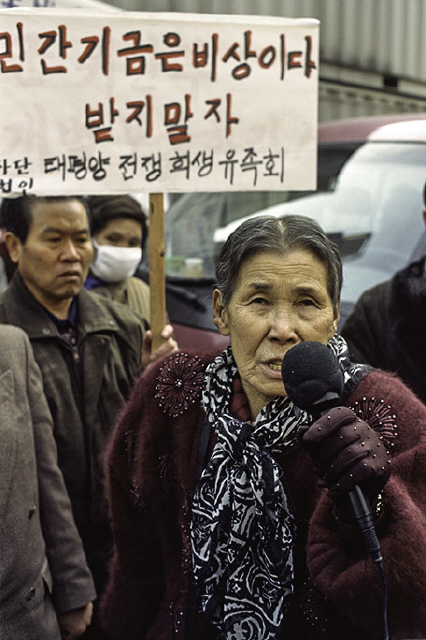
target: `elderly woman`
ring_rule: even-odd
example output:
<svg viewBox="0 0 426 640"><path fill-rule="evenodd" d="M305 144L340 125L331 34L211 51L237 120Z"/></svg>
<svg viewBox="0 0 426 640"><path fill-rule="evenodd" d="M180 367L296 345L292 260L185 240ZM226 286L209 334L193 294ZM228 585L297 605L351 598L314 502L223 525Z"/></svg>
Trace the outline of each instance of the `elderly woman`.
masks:
<svg viewBox="0 0 426 640"><path fill-rule="evenodd" d="M367 554L345 497L358 484L371 504L383 557L389 596L389 623L392 639L426 636L426 572L421 554L426 544L425 406L393 375L349 362L344 340L336 334L342 276L339 253L315 222L305 217L290 216L280 219L261 217L244 222L229 238L219 255L213 303L215 323L221 333L230 337L230 347L219 355L176 352L142 375L116 430L108 456L109 484L116 549L109 588L103 603L104 624L114 638L205 640L373 640L385 638L381 576L372 558ZM286 352L307 340L319 343L335 354L344 382L340 408L333 408L320 418L293 404L284 388L281 369Z"/></svg>

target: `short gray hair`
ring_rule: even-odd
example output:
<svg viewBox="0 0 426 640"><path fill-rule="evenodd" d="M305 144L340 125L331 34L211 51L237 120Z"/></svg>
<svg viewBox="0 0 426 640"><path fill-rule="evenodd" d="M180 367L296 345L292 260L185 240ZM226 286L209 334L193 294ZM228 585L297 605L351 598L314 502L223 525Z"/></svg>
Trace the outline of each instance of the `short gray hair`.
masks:
<svg viewBox="0 0 426 640"><path fill-rule="evenodd" d="M328 291L333 304L334 312L337 313L342 285L342 262L337 247L327 236L317 222L308 217L297 215L287 215L280 218L269 216L259 216L245 221L230 235L219 253L216 269L216 286L221 292L224 305L228 305L234 292L241 266L246 259L261 252L270 252L283 256L294 249L305 249L312 252L327 267L328 277Z"/></svg>

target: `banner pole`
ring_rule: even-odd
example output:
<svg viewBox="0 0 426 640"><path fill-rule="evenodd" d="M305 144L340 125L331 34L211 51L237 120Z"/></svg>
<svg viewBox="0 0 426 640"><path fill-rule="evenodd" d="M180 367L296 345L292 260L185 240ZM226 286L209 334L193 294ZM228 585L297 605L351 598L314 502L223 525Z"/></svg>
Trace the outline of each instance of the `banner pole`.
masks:
<svg viewBox="0 0 426 640"><path fill-rule="evenodd" d="M149 242L149 276L151 313L152 347L153 351L161 345L162 341L160 334L166 323L165 284L165 252L164 229L164 206L163 193L151 193L150 197Z"/></svg>

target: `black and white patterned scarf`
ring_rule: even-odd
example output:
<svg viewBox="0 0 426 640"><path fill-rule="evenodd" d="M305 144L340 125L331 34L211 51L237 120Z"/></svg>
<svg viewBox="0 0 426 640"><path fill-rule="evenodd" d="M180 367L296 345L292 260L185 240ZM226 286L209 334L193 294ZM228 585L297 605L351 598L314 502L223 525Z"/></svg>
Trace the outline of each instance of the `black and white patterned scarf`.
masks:
<svg viewBox="0 0 426 640"><path fill-rule="evenodd" d="M276 640L293 591L293 556L292 551L295 527L290 500L282 480L282 473L273 456L278 453L289 452L296 447L299 427L313 422L311 416L295 407L287 397L275 397L261 410L254 424L243 423L229 413L232 390L232 382L238 372L230 346L207 367L202 401L208 418L216 432L217 440L210 460L203 472L194 496L191 527L194 575L200 596L202 609L219 631L219 639L236 640L251 638L258 640ZM348 360L346 342L337 334L328 344L339 360L348 392L368 370L361 365L354 365Z"/></svg>

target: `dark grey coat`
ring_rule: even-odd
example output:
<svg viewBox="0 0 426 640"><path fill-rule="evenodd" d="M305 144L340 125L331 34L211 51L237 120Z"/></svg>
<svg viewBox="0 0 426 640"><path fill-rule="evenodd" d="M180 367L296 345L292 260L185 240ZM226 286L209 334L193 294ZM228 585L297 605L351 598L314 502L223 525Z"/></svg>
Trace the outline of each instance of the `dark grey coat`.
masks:
<svg viewBox="0 0 426 640"><path fill-rule="evenodd" d="M43 393L40 372L35 362L27 336L18 328L0 325L0 638L10 640L60 640L55 611L64 612L81 607L95 598L93 582L85 560L82 544L72 517L71 507L62 476L57 465L57 453L52 431L52 420Z"/></svg>

